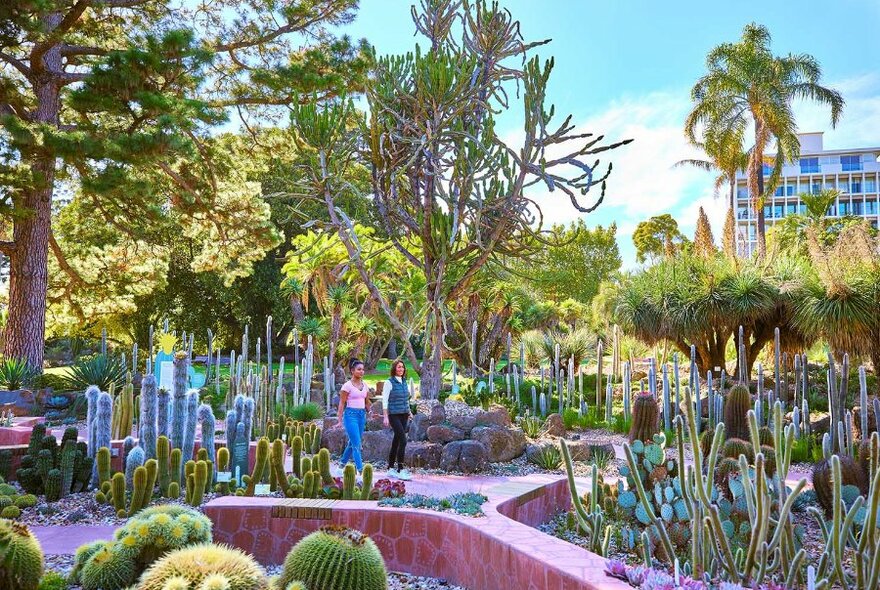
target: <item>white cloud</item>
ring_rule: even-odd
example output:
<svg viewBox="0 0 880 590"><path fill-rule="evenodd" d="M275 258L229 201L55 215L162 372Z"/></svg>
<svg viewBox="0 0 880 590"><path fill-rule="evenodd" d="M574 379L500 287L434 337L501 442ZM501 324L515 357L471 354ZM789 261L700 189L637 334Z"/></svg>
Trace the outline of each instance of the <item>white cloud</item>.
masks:
<svg viewBox="0 0 880 590"><path fill-rule="evenodd" d="M606 143L632 137L633 143L601 154L602 170L609 161L614 163L605 199L596 211L585 216L588 225L618 223L618 240L626 269L636 265L631 237L637 223L654 215L670 213L678 220L681 231L689 236L693 234L700 206L705 209L712 225L714 235L719 243L727 208L726 191L715 199L713 185L714 175L689 167L673 167L678 160L701 157L698 151L688 145L683 134L683 123L691 105L687 89L654 93L615 101L604 110L577 122L577 133L604 134ZM831 129L829 108L811 103L797 102L794 107L800 131L824 131L824 149L880 146L880 75L874 72L825 84L840 91L847 103L837 128ZM542 208L545 223L565 223L584 216L571 206L567 197L560 192L550 193L543 186L534 188L532 196ZM514 146L522 138L521 132L507 138ZM581 204L592 204L593 200L585 199Z"/></svg>

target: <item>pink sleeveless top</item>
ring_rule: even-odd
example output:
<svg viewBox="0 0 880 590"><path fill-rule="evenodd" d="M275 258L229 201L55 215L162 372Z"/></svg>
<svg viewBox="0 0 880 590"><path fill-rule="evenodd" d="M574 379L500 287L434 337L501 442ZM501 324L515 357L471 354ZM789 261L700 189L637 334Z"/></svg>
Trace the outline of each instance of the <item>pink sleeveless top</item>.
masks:
<svg viewBox="0 0 880 590"><path fill-rule="evenodd" d="M368 392L368 387L366 383L362 383L362 389L358 390L356 386L349 380L342 386L342 390L348 394L346 407L354 409L365 409L365 402Z"/></svg>

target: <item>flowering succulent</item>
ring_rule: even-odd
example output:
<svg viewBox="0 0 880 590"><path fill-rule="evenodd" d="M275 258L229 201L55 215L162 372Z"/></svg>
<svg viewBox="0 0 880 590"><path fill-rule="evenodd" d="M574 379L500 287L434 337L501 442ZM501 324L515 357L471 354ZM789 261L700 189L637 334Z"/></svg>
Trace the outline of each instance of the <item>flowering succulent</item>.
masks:
<svg viewBox="0 0 880 590"><path fill-rule="evenodd" d="M406 492L404 481L392 481L386 478L383 478L376 481L370 495L372 500L379 500L385 498L396 498L404 496Z"/></svg>
<svg viewBox="0 0 880 590"><path fill-rule="evenodd" d="M609 576L627 581L627 566L622 560L610 559L606 564L605 574Z"/></svg>

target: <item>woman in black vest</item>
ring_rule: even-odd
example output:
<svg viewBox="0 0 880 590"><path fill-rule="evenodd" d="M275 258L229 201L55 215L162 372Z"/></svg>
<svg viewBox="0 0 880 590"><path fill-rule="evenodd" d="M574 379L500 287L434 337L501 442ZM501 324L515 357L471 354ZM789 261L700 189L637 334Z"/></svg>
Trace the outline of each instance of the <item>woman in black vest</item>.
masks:
<svg viewBox="0 0 880 590"><path fill-rule="evenodd" d="M408 421L411 416L410 404L410 394L408 390L405 365L402 361L398 360L392 363L387 390L387 398L383 402L384 422L385 426L393 429L394 433L388 462L389 466L388 477L404 480L412 479L408 470L404 468L404 461Z"/></svg>

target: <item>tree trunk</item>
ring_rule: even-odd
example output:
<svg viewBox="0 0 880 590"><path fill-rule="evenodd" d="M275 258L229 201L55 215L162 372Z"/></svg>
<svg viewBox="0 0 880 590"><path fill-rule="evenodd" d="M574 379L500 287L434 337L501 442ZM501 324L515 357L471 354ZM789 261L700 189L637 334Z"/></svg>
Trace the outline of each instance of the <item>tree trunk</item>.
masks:
<svg viewBox="0 0 880 590"><path fill-rule="evenodd" d="M10 282L8 315L5 336L5 353L7 357L23 359L33 366L41 369L43 363L48 280L48 254L51 226L51 209L55 171L55 155L49 148L39 147L24 157L29 160L32 187L25 191L15 205L27 214L15 218L13 230L14 249L10 257ZM60 106L59 87L49 78L34 86L38 106L33 116L36 122L57 126ZM57 47L50 50L44 58L50 70L60 69L61 56Z"/></svg>
<svg viewBox="0 0 880 590"><path fill-rule="evenodd" d="M426 336L427 344L422 364L420 390L422 399L438 399L442 384L443 323L439 314L435 313L433 323L429 323L430 331Z"/></svg>

